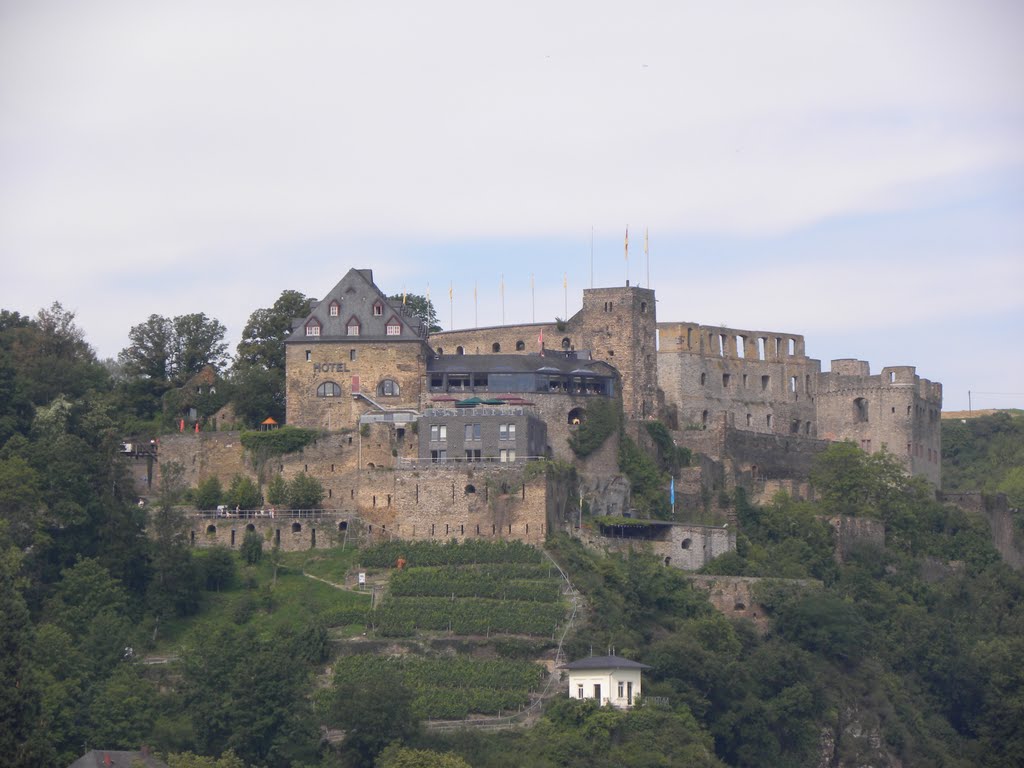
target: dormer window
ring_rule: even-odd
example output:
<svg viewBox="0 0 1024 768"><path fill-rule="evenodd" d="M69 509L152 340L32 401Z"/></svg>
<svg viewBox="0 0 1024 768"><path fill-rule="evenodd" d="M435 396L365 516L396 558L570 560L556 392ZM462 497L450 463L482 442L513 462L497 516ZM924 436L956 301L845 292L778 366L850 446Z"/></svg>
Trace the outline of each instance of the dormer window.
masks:
<svg viewBox="0 0 1024 768"><path fill-rule="evenodd" d="M347 336L360 336L360 324L357 318L354 316L348 320L347 325Z"/></svg>
<svg viewBox="0 0 1024 768"><path fill-rule="evenodd" d="M373 306L373 316L379 317L383 315L383 305L380 301L376 301Z"/></svg>
<svg viewBox="0 0 1024 768"><path fill-rule="evenodd" d="M392 316L388 321L386 327L386 335L391 336L396 336L401 335L402 327L400 322L396 316Z"/></svg>
<svg viewBox="0 0 1024 768"><path fill-rule="evenodd" d="M329 307L329 312L331 317L338 317L340 310L340 303L336 301L332 301Z"/></svg>
<svg viewBox="0 0 1024 768"><path fill-rule="evenodd" d="M305 333L307 337L319 337L321 330L321 323L316 318L312 318L307 323L305 327Z"/></svg>

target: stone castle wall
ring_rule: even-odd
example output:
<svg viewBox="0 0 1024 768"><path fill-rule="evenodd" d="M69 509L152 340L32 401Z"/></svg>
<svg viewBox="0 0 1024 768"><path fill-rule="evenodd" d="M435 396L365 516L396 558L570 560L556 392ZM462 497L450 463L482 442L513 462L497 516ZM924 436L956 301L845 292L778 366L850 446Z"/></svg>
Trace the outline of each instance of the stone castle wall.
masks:
<svg viewBox="0 0 1024 768"><path fill-rule="evenodd" d="M942 399L941 385L918 377L913 366L886 367L877 375L870 375L868 362L856 360L837 360L832 362L832 371L822 374L817 401L820 437L830 440L851 440L868 453L885 450L902 460L911 474L923 476L937 488L941 484L941 445L940 422Z"/></svg>
<svg viewBox="0 0 1024 768"><path fill-rule="evenodd" d="M685 323L659 323L658 383L665 395L665 401L676 405L678 425L702 427L728 413L728 422L738 428L754 432L814 435L816 427L813 396L821 362L806 357L804 338L794 334L734 329Z"/></svg>
<svg viewBox="0 0 1024 768"><path fill-rule="evenodd" d="M659 539L620 538L605 536L582 528L575 533L586 547L599 551L607 551L625 554L636 551L656 556L667 566L689 571L698 570L715 558L736 548L736 527L694 525L682 523L678 523L665 526L664 537Z"/></svg>

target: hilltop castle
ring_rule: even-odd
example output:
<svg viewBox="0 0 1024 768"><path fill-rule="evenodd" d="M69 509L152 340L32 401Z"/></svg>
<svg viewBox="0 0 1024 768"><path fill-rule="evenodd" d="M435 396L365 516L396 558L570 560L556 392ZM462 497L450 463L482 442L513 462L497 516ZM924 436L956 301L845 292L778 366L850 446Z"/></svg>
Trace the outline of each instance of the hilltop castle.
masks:
<svg viewBox="0 0 1024 768"><path fill-rule="evenodd" d="M286 548L309 548L333 544L356 527L366 536L446 539L495 536L540 543L551 527L574 527L584 498L592 514L630 515L630 488L618 469L618 435L585 459L577 459L568 442L597 402L621 398L626 433L644 443L644 423L658 418L676 442L699 457L676 476L680 520L655 524L645 531L647 546L672 566L693 569L735 546L735 526L727 526L729 492L742 486L755 501L781 490L806 496L812 460L833 441L852 440L867 452L887 451L901 459L908 471L939 487L941 385L918 377L913 366L889 367L872 376L867 361L833 360L829 372L806 354L802 335L657 321L654 290L632 286L583 290L582 309L568 320L429 333L418 317L376 287L370 269L352 269L302 318L297 318L286 342L287 424L325 431L318 443L272 468L286 476L305 471L321 480L334 518L316 523L249 522ZM204 453L197 459L188 435L164 442L166 450L192 451L193 481L206 474L245 471L245 460L235 438L203 433ZM580 484L570 488L528 470L534 458L559 458L575 464ZM207 543L228 543L227 530L207 525ZM694 524L695 509L714 523ZM242 531L230 527L231 547Z"/></svg>
<svg viewBox="0 0 1024 768"><path fill-rule="evenodd" d="M786 457L816 452L824 441L852 440L867 452L886 450L903 460L908 471L939 486L941 385L918 377L913 366L888 367L873 376L866 361L833 359L830 371L821 371L821 362L806 355L803 335L657 321L654 290L636 287L584 289L582 309L566 321L446 331L428 335L416 317L388 300L373 282L371 270L352 270L295 325L287 343L287 421L292 425L331 429L385 421L401 429L416 422L445 429L445 441L420 428L415 458L454 461L501 458L502 442L484 438L484 423L501 424L504 415L487 413L478 435L465 432L465 419L451 425L436 413L450 409L455 400L476 397L522 413L520 431L516 433L516 457L551 456L570 458L566 437L584 419L590 398L621 396L626 419L660 419L673 430L678 444L690 445L719 461L729 460L736 477L801 477L802 462ZM758 466L756 453L767 454Z"/></svg>

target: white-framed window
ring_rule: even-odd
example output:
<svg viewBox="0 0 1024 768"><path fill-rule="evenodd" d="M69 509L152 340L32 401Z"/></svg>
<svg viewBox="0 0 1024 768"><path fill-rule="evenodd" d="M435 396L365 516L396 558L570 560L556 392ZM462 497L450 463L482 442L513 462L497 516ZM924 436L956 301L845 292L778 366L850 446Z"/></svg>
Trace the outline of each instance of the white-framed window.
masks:
<svg viewBox="0 0 1024 768"><path fill-rule="evenodd" d="M481 430L482 426L479 422L474 424L465 424L465 441L480 441L482 436L482 432Z"/></svg>
<svg viewBox="0 0 1024 768"><path fill-rule="evenodd" d="M331 317L338 317L340 310L340 304L336 301L332 301L329 307L329 313Z"/></svg>
<svg viewBox="0 0 1024 768"><path fill-rule="evenodd" d="M378 384L377 394L381 396L399 396L400 392L399 385L397 381L390 379L385 379Z"/></svg>
<svg viewBox="0 0 1024 768"><path fill-rule="evenodd" d="M430 425L430 440L433 442L443 442L447 440L447 429L446 425Z"/></svg>
<svg viewBox="0 0 1024 768"><path fill-rule="evenodd" d="M514 463L516 460L516 451L513 449L499 449L499 461L502 463Z"/></svg>
<svg viewBox="0 0 1024 768"><path fill-rule="evenodd" d="M379 301L373 304L373 315L378 317L383 315L383 304Z"/></svg>
<svg viewBox="0 0 1024 768"><path fill-rule="evenodd" d="M321 325L319 321L314 318L307 323L305 327L306 337L320 337Z"/></svg>
<svg viewBox="0 0 1024 768"><path fill-rule="evenodd" d="M401 323L394 315L388 321L386 327L386 335L391 336L396 336L401 335L402 328Z"/></svg>
<svg viewBox="0 0 1024 768"><path fill-rule="evenodd" d="M499 440L515 440L516 430L516 424L499 424Z"/></svg>
<svg viewBox="0 0 1024 768"><path fill-rule="evenodd" d="M624 683L620 681L618 684L618 698L621 699L625 696L625 688Z"/></svg>
<svg viewBox="0 0 1024 768"><path fill-rule="evenodd" d="M578 684L576 694L577 699L584 699L584 687L582 684Z"/></svg>
<svg viewBox="0 0 1024 768"><path fill-rule="evenodd" d="M357 318L353 316L353 317L348 320L347 325L347 336L360 336L360 324Z"/></svg>
<svg viewBox="0 0 1024 768"><path fill-rule="evenodd" d="M317 397L341 397L341 387L334 382L330 381L319 384L317 391Z"/></svg>
<svg viewBox="0 0 1024 768"><path fill-rule="evenodd" d="M447 451L444 449L440 449L436 450L431 450L431 460L434 462L445 462L447 459Z"/></svg>

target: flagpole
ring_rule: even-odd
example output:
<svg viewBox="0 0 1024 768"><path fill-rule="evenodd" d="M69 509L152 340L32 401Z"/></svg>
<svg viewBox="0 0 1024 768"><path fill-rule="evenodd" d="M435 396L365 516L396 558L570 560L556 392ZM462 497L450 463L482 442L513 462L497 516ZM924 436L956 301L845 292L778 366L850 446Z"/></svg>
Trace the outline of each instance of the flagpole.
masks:
<svg viewBox="0 0 1024 768"><path fill-rule="evenodd" d="M478 313L478 290L477 281L474 284L474 327L479 328Z"/></svg>
<svg viewBox="0 0 1024 768"><path fill-rule="evenodd" d="M534 275L532 272L530 276L531 296L531 323L535 323L535 284Z"/></svg>
<svg viewBox="0 0 1024 768"><path fill-rule="evenodd" d="M645 248L646 270L646 287L650 290L650 285L649 266L650 268L649 259L649 251L648 230L645 226Z"/></svg>
<svg viewBox="0 0 1024 768"><path fill-rule="evenodd" d="M453 306L453 284L454 283L450 282L449 294L450 304L450 315L451 327L454 331Z"/></svg>
<svg viewBox="0 0 1024 768"><path fill-rule="evenodd" d="M565 308L564 310L565 314L565 319L568 319L567 298L567 271L563 275L563 285Z"/></svg>
<svg viewBox="0 0 1024 768"><path fill-rule="evenodd" d="M626 281L627 287L629 282L629 273L628 250L628 225L627 225L625 234L624 247L625 259Z"/></svg>
<svg viewBox="0 0 1024 768"><path fill-rule="evenodd" d="M594 287L594 228L592 224L591 232L590 251L590 286L592 290Z"/></svg>
<svg viewBox="0 0 1024 768"><path fill-rule="evenodd" d="M504 280L503 272L501 275L500 289L501 305L501 320L503 326L505 323L505 303Z"/></svg>

